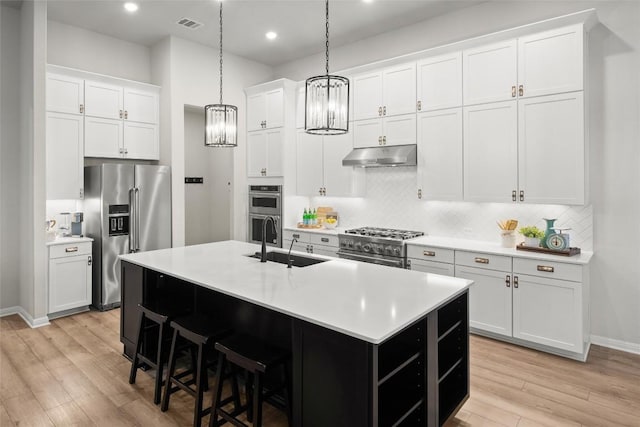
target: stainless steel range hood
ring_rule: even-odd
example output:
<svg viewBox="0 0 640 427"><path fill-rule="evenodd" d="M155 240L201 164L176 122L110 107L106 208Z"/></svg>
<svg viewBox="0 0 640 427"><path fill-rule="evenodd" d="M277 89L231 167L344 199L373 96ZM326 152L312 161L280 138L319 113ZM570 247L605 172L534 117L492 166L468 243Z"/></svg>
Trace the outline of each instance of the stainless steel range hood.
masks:
<svg viewBox="0 0 640 427"><path fill-rule="evenodd" d="M410 145L385 146L379 147L356 148L343 159L342 164L344 166L377 167L392 166L415 166L417 157L417 147L415 143Z"/></svg>

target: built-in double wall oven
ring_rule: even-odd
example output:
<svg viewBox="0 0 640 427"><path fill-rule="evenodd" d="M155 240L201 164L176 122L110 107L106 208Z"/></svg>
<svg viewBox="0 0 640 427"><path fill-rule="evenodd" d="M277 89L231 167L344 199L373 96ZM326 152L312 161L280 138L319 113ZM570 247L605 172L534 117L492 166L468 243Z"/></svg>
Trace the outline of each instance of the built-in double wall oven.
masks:
<svg viewBox="0 0 640 427"><path fill-rule="evenodd" d="M248 241L252 243L261 243L262 237L263 222L268 216L272 216L276 222L275 231L271 224L267 224L266 231L266 245L277 247L282 247L282 186L278 185L249 185L248 234Z"/></svg>

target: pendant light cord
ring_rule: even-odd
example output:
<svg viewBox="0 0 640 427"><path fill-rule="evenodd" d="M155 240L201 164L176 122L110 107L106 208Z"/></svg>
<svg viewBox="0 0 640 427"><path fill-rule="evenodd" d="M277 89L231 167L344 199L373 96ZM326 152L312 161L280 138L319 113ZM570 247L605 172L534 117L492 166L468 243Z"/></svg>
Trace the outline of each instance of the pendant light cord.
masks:
<svg viewBox="0 0 640 427"><path fill-rule="evenodd" d="M326 0L326 74L329 75L329 0Z"/></svg>
<svg viewBox="0 0 640 427"><path fill-rule="evenodd" d="M219 0L220 5L219 16L220 31L219 42L220 42L219 47L220 52L219 56L220 56L219 62L220 70L220 104L223 104L223 38L223 19L222 0ZM328 62L327 65L328 68Z"/></svg>

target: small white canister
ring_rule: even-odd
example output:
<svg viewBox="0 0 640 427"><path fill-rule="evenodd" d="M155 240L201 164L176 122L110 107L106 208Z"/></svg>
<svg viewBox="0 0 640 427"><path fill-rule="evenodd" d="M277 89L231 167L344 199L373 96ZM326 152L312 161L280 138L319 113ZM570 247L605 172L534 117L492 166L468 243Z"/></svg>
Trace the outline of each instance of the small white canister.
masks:
<svg viewBox="0 0 640 427"><path fill-rule="evenodd" d="M507 248L515 248L516 244L516 237L515 230L503 230L505 231L501 231L501 246Z"/></svg>

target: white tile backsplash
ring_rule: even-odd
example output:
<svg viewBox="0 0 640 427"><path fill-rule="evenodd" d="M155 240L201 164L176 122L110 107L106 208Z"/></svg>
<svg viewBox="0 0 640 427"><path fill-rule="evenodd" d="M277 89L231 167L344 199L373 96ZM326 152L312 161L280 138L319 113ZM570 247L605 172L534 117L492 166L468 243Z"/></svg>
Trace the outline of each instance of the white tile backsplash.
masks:
<svg viewBox="0 0 640 427"><path fill-rule="evenodd" d="M368 168L366 172L367 191L365 198L344 198L314 197L308 202L312 206L332 206L340 213L340 227L375 226L408 229L423 231L429 235L453 237L487 241L500 241L499 229L495 221L512 218L519 220L519 226L535 225L544 230L546 224L542 218L557 218L556 226L571 228L571 245L580 247L584 250L593 250L593 210L591 205L585 206L491 203L447 202L417 200L416 167L384 167L382 168ZM295 216L298 214L287 209L287 213ZM296 205L301 205L296 199Z"/></svg>

